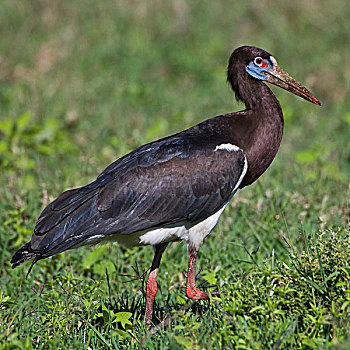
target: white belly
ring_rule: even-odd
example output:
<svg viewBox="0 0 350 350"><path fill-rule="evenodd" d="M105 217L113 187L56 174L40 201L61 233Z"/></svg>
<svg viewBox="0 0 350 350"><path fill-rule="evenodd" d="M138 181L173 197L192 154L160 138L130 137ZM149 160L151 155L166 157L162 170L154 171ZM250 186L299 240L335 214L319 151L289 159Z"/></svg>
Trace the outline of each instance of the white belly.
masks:
<svg viewBox="0 0 350 350"><path fill-rule="evenodd" d="M102 241L115 241L122 245L129 247L147 245L155 245L166 242L181 241L185 241L189 244L197 248L199 248L205 237L209 234L216 224L226 205L226 204L212 215L203 221L196 224L181 223L170 227L166 227L154 228L125 235L117 233L109 237L105 237ZM96 240L92 240L88 243L93 243L100 241L100 237L96 236Z"/></svg>
<svg viewBox="0 0 350 350"><path fill-rule="evenodd" d="M93 236L84 241L82 245L89 245L109 241L115 241L124 246L129 247L147 245L155 245L166 242L185 241L192 246L199 249L204 239L211 231L214 227L227 204L227 203L212 215L206 219L194 225L189 223L182 223L172 226L148 229L130 234L122 234L118 233L108 236L99 235Z"/></svg>

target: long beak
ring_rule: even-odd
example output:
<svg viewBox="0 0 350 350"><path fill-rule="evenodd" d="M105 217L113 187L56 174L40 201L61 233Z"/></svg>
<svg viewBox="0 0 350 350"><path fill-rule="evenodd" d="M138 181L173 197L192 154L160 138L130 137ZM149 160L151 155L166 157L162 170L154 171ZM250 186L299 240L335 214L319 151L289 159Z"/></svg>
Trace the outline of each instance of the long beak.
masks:
<svg viewBox="0 0 350 350"><path fill-rule="evenodd" d="M320 101L303 86L276 64L278 63L276 61L275 67L273 71L266 71L265 73L268 77L267 82L276 85L280 87L317 105L321 106Z"/></svg>

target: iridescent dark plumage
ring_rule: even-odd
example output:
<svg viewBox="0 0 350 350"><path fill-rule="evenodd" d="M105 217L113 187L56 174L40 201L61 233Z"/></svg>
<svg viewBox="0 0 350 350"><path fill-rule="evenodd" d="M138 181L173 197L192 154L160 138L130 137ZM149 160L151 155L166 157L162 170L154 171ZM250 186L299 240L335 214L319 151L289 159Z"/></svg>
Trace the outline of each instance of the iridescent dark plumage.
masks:
<svg viewBox="0 0 350 350"><path fill-rule="evenodd" d="M254 47L244 46L235 50L230 57L227 74L227 78L237 98L245 103L246 107L244 111L218 116L176 134L142 146L111 164L90 185L64 192L44 209L37 222L32 239L15 254L11 261L14 267L34 257L34 263L39 260L75 247L107 240L114 240L127 246L132 246L152 244L155 248L155 255L147 283L146 326L150 323L157 286L156 280L160 261L168 242L182 240L187 241L189 253L189 265L186 295L195 299L207 299L208 295L195 287L195 267L197 254L204 239L211 231L225 207L237 190L254 182L269 166L277 153L283 134L283 117L280 105L271 90L265 85L264 81L280 86L314 103L320 104L315 97L279 67L275 59L265 51Z"/></svg>

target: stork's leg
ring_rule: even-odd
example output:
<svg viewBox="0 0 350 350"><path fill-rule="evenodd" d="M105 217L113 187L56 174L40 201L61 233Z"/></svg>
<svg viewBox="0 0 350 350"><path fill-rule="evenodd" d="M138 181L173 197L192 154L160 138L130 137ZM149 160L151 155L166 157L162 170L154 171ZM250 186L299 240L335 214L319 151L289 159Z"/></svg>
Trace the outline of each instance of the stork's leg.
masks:
<svg viewBox="0 0 350 350"><path fill-rule="evenodd" d="M146 299L145 322L145 327L149 327L151 323L152 319L153 307L154 299L156 295L158 289L157 284L157 277L159 269L160 262L162 257L162 255L168 244L169 243L162 243L155 246L155 253L150 272L147 281Z"/></svg>
<svg viewBox="0 0 350 350"><path fill-rule="evenodd" d="M198 253L198 249L193 248L189 247L188 252L189 252L189 256L188 273L187 279L186 294L189 298L198 300L199 299L209 299L209 297L207 293L201 291L196 288L195 280L196 276L196 261Z"/></svg>

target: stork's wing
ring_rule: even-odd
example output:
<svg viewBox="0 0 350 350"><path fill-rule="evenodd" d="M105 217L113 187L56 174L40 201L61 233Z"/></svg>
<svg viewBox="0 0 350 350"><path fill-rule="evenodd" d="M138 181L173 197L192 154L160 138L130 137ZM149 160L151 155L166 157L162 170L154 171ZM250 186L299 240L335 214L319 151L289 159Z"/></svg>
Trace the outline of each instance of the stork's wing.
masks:
<svg viewBox="0 0 350 350"><path fill-rule="evenodd" d="M96 235L106 236L115 233L127 234L154 227L182 222L196 222L208 217L226 203L241 181L245 163L243 151L237 148L216 147L217 143L210 141L205 145L197 138L176 136L176 135L141 147L110 165L94 182L84 187L65 192L45 209L38 220L31 243L32 249L38 251L46 250L52 255L75 246Z"/></svg>
<svg viewBox="0 0 350 350"><path fill-rule="evenodd" d="M184 157L175 156L164 162L158 162L147 167L139 167L107 184L100 189L96 204L101 216L106 220L112 219L115 225L111 231L127 234L152 227L184 221L195 222L203 219L214 213L228 200L242 173L244 166L244 156L242 151L213 150L192 150Z"/></svg>

